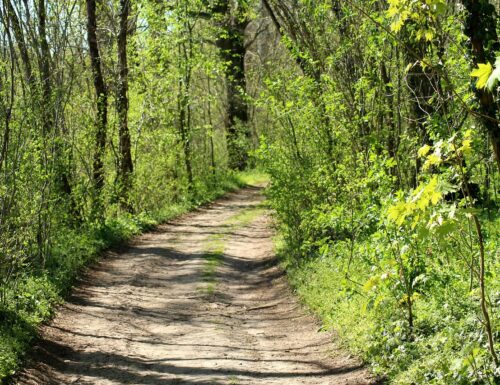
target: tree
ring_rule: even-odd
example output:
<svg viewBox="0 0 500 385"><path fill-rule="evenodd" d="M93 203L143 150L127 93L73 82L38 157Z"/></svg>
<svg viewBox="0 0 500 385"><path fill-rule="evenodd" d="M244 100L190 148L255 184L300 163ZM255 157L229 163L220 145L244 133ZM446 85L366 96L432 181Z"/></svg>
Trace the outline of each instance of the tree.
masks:
<svg viewBox="0 0 500 385"><path fill-rule="evenodd" d="M128 197L133 169L131 150L131 140L128 125L128 110L129 106L128 95L128 74L127 51L127 40L129 28L130 0L120 0L119 24L118 43L118 59L119 73L117 95L117 110L119 121L119 163L118 178L120 185L120 191L122 202L125 207L129 207Z"/></svg>
<svg viewBox="0 0 500 385"><path fill-rule="evenodd" d="M229 167L233 169L242 170L247 166L248 158L248 144L251 134L248 126L249 120L249 112L246 94L245 59L246 54L245 31L250 21L248 13L249 5L246 0L239 0L235 2L228 0L218 0L211 6L211 12L219 29L216 45L219 49L220 57L225 66L226 100L224 123L227 134L227 142Z"/></svg>
<svg viewBox="0 0 500 385"><path fill-rule="evenodd" d="M87 16L87 38L89 49L93 79L96 101L96 105L97 113L95 127L95 138L93 168L93 179L97 194L101 193L104 186L104 165L103 160L106 144L106 139L108 107L108 92L103 75L97 35L97 27L96 0L86 0Z"/></svg>

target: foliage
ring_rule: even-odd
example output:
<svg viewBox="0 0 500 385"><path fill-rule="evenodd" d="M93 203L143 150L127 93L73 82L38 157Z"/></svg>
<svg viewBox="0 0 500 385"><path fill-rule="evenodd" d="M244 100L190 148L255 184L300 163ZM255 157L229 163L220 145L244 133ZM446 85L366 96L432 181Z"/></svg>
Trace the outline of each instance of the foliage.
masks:
<svg viewBox="0 0 500 385"><path fill-rule="evenodd" d="M15 372L40 323L47 319L82 270L103 251L167 218L201 204L242 183L269 184L268 193L283 242L284 260L295 288L348 345L394 384L492 384L498 376L499 318L499 209L500 161L497 4L487 0L449 2L442 0L298 0L227 1L177 0L171 2L143 1L3 0L0 15L0 379ZM213 276L221 244L207 251L208 276ZM261 170L237 177L232 170L255 164ZM246 213L237 221L246 222L254 214Z"/></svg>
<svg viewBox="0 0 500 385"><path fill-rule="evenodd" d="M492 91L500 78L500 57L497 57L493 68L490 63L483 64L481 63L478 64L478 68L472 71L470 75L478 78L476 85L477 88L486 88L490 91Z"/></svg>
<svg viewBox="0 0 500 385"><path fill-rule="evenodd" d="M320 2L323 7L304 2L292 8L283 1L269 1L269 9L281 25L285 49L277 55L290 58L287 65L267 69L257 104L271 114L271 125L265 132L257 155L271 178L268 194L281 234L280 253L293 285L301 297L322 319L327 329L336 330L343 342L372 365L373 369L395 384L493 384L498 376L499 321L498 314L498 191L499 179L494 136L486 127L484 118L498 122L498 113L491 107L474 116L480 100L474 97L470 75L478 78L476 88L494 84L493 66L463 58L470 42L469 30L462 28L474 8L455 7L446 1L358 1ZM304 69L297 74L297 56L312 58L320 77Z"/></svg>

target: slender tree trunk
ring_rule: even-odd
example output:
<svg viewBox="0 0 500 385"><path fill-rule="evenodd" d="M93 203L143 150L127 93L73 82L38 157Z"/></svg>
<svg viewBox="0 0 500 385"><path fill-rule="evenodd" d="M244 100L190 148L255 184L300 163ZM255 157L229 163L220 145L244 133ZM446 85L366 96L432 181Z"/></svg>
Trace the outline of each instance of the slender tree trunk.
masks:
<svg viewBox="0 0 500 385"><path fill-rule="evenodd" d="M42 118L42 132L45 139L49 139L50 134L55 135L55 142L53 146L53 150L55 154L55 178L56 190L66 196L71 196L71 187L64 157L63 144L59 139L60 132L56 132L54 118L53 88L51 70L52 63L46 28L46 0L38 0L38 25L40 54L39 67L42 92L41 114ZM75 205L71 202L72 211Z"/></svg>
<svg viewBox="0 0 500 385"><path fill-rule="evenodd" d="M178 101L179 123L179 130L181 137L186 172L188 180L188 189L191 194L194 189L194 181L191 157L192 159L191 142L191 110L190 103L191 81L192 69L191 65L192 55L192 27L186 22L184 22L184 33L187 33L189 42L187 47L185 42L179 43L179 57L183 59L179 64L180 76L179 80Z"/></svg>
<svg viewBox="0 0 500 385"><path fill-rule="evenodd" d="M189 193L193 191L194 185L193 173L191 161L190 121L189 102L189 97L187 93L186 85L182 83L186 80L185 79L179 80L179 100L178 104L179 112L179 129L181 137L184 155L184 160L188 182Z"/></svg>
<svg viewBox="0 0 500 385"><path fill-rule="evenodd" d="M15 40L16 40L24 70L26 80L30 86L34 85L34 79L31 61L25 39L23 30L20 21L10 0L4 0L4 4L6 9L7 16L13 31ZM34 92L33 88L31 91Z"/></svg>
<svg viewBox="0 0 500 385"><path fill-rule="evenodd" d="M215 184L216 176L216 162L215 158L214 139L214 129L212 117L211 104L211 100L209 99L208 101L207 108L209 124L210 129L209 133L210 147L210 152L211 170L213 181ZM208 77L207 79L208 91L210 95L211 93L211 84L210 77Z"/></svg>
<svg viewBox="0 0 500 385"><path fill-rule="evenodd" d="M13 44L9 28L7 26L5 34L7 38L8 50L10 57L10 66L9 70L10 84L8 97L3 99L2 104L4 127L4 131L0 155L0 173L3 171L4 162L7 163L7 158L11 133L11 126L10 126L15 97L15 61L14 44ZM0 9L0 16L7 24L7 20L4 19L5 15L2 9ZM0 213L4 217L4 213ZM3 84L0 85L3 89Z"/></svg>
<svg viewBox="0 0 500 385"><path fill-rule="evenodd" d="M94 86L96 94L97 117L95 125L95 141L93 165L93 175L94 185L99 195L104 186L104 167L103 160L105 149L107 125L108 94L101 67L101 59L98 46L97 33L96 0L86 0L87 12L87 36L89 48L91 63Z"/></svg>
<svg viewBox="0 0 500 385"><path fill-rule="evenodd" d="M117 102L117 109L119 121L119 178L121 185L121 198L123 199L124 207L129 207L128 199L128 195L130 191L130 180L133 170L133 166L131 152L131 140L128 125L128 110L129 106L128 95L128 75L127 48L128 26L130 10L130 0L120 0L120 24L118 38L118 52L119 74Z"/></svg>
<svg viewBox="0 0 500 385"><path fill-rule="evenodd" d="M488 307L488 302L485 285L485 259L484 239L481 225L477 215L473 214L472 218L477 232L479 247L479 264L480 268L479 275L480 297L480 305L484 320L484 326L488 340L488 345L490 353L496 365L500 364L499 363L498 357L495 351L494 330L490 318ZM469 199L472 200L470 193L468 190Z"/></svg>
<svg viewBox="0 0 500 385"><path fill-rule="evenodd" d="M387 122L388 129L387 148L390 157L394 159L397 163L398 149L398 135L394 110L394 98L393 94L394 90L391 86L391 80L386 65L382 61L380 69L381 77L384 86L386 110ZM391 174L396 177L399 185L401 177L398 173L397 167L393 166L390 170Z"/></svg>
<svg viewBox="0 0 500 385"><path fill-rule="evenodd" d="M494 62L495 51L499 48L497 29L497 15L495 7L487 0L462 0L463 5L468 13L465 25L465 33L470 39L470 48L472 55L472 63L475 67L479 63ZM496 159L497 166L500 172L500 128L497 122L499 110L499 106L495 101L491 92L485 89L481 89L475 88L475 93L479 103L479 111L482 116L481 121L487 132L491 141L494 155ZM485 281L485 256L484 243L481 226L477 215L472 216L477 232L480 250L480 269L479 278L481 305L481 310L483 314L485 330L488 338L489 348L492 357L497 365L499 361L495 351L493 332L490 319L486 296ZM467 194L472 204L473 197L469 188L465 174L463 180ZM489 51L486 47L490 47Z"/></svg>
<svg viewBox="0 0 500 385"><path fill-rule="evenodd" d="M45 0L38 0L38 25L40 52L41 53L39 63L42 91L44 107L41 112L42 113L43 125L42 129L44 135L46 135L53 131L52 106L52 87L50 70L51 64L51 55L48 43L46 29L46 15Z"/></svg>

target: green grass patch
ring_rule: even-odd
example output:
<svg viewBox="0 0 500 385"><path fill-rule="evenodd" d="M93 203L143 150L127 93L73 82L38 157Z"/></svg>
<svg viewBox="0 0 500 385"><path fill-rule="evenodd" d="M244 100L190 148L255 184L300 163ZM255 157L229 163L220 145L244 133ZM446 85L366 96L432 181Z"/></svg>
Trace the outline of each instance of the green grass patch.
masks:
<svg viewBox="0 0 500 385"><path fill-rule="evenodd" d="M217 283L215 274L218 267L221 264L223 255L222 253L211 252L204 255L204 258L206 261L203 272L203 280L206 284L206 287L204 289L205 293L210 295L214 294L216 287Z"/></svg>
<svg viewBox="0 0 500 385"><path fill-rule="evenodd" d="M238 173L236 177L240 183L250 186L260 186L268 184L270 181L269 175L263 171L256 169L252 169L254 170L249 170Z"/></svg>
<svg viewBox="0 0 500 385"><path fill-rule="evenodd" d="M223 255L225 247L225 233L210 235L206 248L206 251L203 257L205 261L202 273L202 277L203 281L206 285L202 289L206 294L210 295L214 294L216 287L217 283L216 278L216 273L217 269L222 262Z"/></svg>
<svg viewBox="0 0 500 385"><path fill-rule="evenodd" d="M239 213L229 218L224 224L231 226L234 228L244 227L249 225L252 222L258 217L263 215L266 212L265 203L263 203L255 207L248 208L243 210Z"/></svg>
<svg viewBox="0 0 500 385"><path fill-rule="evenodd" d="M297 258L296 251L290 252L281 238L276 239L276 247L291 284L303 302L321 318L324 329L335 332L343 346L363 359L377 373L387 377L387 383L401 385L423 384L444 385L495 384L494 375L489 363L487 351L480 349L485 343L481 328L478 295L477 291L470 291L468 280L450 280L459 276L462 266L450 270L441 283L430 286L414 303L414 338L410 340L406 332L405 309L399 299L386 294L380 283L380 287L373 287L367 284L373 276L378 277L376 270L365 262L374 256L378 256L384 246L383 238L371 237L355 246L353 259L348 266L349 242L337 241L331 251L320 256ZM491 293L498 293L499 284L492 279L487 284ZM485 224L485 228L494 233L494 226L498 221ZM491 251L496 247L489 244L499 238L492 237L486 243ZM493 313L492 322L498 326L498 314Z"/></svg>
<svg viewBox="0 0 500 385"><path fill-rule="evenodd" d="M214 294L217 284L216 273L218 268L222 263L226 241L231 232L239 228L247 226L258 217L264 214L267 208L266 202L265 201L253 207L247 208L226 219L223 223L219 234L215 234L208 237L206 247L205 246L206 251L203 257L205 262L202 274L202 278L206 286L203 287L203 291L210 295Z"/></svg>

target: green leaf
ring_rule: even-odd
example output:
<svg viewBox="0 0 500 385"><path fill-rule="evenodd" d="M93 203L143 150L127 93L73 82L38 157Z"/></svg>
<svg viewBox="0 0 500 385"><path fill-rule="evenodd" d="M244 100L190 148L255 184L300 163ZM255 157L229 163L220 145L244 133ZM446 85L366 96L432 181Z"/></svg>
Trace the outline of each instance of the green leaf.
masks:
<svg viewBox="0 0 500 385"><path fill-rule="evenodd" d="M478 79L476 83L476 87L480 89L483 89L488 81L488 80L493 69L490 63L486 63L486 64L479 63L477 68L471 72L470 76L473 77L477 77Z"/></svg>
<svg viewBox="0 0 500 385"><path fill-rule="evenodd" d="M424 34L426 41L432 41L432 40L434 37L434 32L431 30L426 30Z"/></svg>
<svg viewBox="0 0 500 385"><path fill-rule="evenodd" d="M378 276L371 276L368 281L364 284L363 289L363 290L367 292L371 290L376 287L379 283L380 281L380 277Z"/></svg>
<svg viewBox="0 0 500 385"><path fill-rule="evenodd" d="M426 157L429 152L431 148L431 146L427 145L423 145L418 151L418 156L421 157Z"/></svg>
<svg viewBox="0 0 500 385"><path fill-rule="evenodd" d="M500 56L496 58L495 64L495 68L492 72L487 81L486 85L487 89L491 91L495 87L496 83L500 80Z"/></svg>

